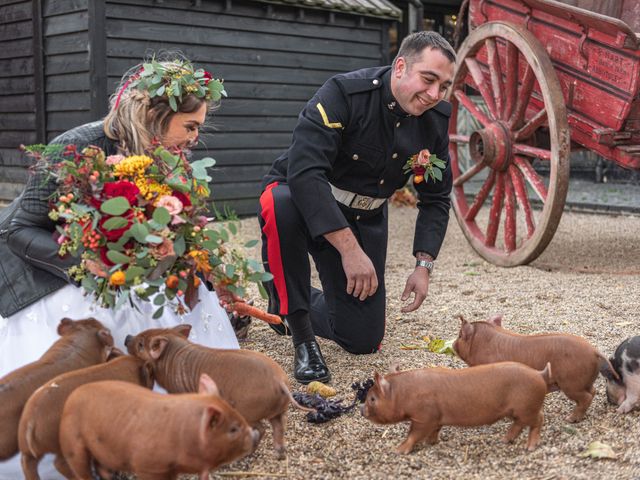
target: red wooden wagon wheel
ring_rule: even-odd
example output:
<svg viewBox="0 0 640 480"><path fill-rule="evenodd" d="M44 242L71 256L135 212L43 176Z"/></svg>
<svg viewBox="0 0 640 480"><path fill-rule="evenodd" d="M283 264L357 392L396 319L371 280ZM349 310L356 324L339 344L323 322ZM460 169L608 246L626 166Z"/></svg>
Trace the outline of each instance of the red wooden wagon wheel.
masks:
<svg viewBox="0 0 640 480"><path fill-rule="evenodd" d="M450 152L454 183L452 198L457 219L470 244L486 260L499 266L514 266L528 263L539 256L551 240L559 223L567 194L569 171L570 137L561 87L548 54L537 39L528 31L516 25L504 22L490 22L479 27L470 34L458 50L458 63L451 94L453 109L450 125ZM458 132L458 117L461 109L467 110L475 125L470 132ZM478 91L487 108L482 110L465 91L465 83ZM550 176L539 175L531 164L535 162L548 162ZM542 131L548 132L548 141L543 145L535 145ZM463 156L468 147L469 166L465 168ZM532 203L543 205L541 210L534 209ZM535 202L530 201L530 193L535 193ZM468 202L467 195L474 198Z"/></svg>

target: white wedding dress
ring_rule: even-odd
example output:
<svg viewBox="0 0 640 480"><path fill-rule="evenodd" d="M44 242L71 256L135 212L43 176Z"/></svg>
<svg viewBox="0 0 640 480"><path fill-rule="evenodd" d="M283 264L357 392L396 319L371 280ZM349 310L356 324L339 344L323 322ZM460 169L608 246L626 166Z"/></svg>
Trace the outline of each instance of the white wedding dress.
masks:
<svg viewBox="0 0 640 480"><path fill-rule="evenodd" d="M153 328L172 327L185 322L193 326L189 339L196 343L216 348L239 348L236 337L225 310L219 305L217 295L213 292L209 291L201 284L199 288L199 302L192 311L181 316L166 307L163 316L158 319L152 319L152 315L157 307L149 302L136 301L139 311L127 305L115 311L98 307L91 296L85 296L80 288L69 285L51 294L8 318L0 317L0 378L14 370L36 360L58 339L57 328L61 319L67 317L76 320L90 317L94 317L110 329L116 346L125 351L124 340L127 335L134 335L146 329ZM19 454L0 464L0 480L18 480L23 478ZM64 479L53 467L53 455L46 455L40 463L39 468L40 477L44 480Z"/></svg>

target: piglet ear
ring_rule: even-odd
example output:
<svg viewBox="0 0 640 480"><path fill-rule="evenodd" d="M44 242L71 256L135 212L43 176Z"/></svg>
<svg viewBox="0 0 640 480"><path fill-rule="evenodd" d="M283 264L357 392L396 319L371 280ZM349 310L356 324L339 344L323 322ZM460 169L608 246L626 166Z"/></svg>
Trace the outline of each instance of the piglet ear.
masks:
<svg viewBox="0 0 640 480"><path fill-rule="evenodd" d="M496 314L498 315L493 315L488 321L488 323L493 324L493 325L498 327L502 327L502 323L503 317L501 314Z"/></svg>
<svg viewBox="0 0 640 480"><path fill-rule="evenodd" d="M97 333L99 339L103 344L104 345L109 346L113 346L114 344L114 340L111 334L109 329L100 329Z"/></svg>
<svg viewBox="0 0 640 480"><path fill-rule="evenodd" d="M150 341L149 355L150 355L152 359L157 360L162 354L165 348L168 343L167 337L163 336L154 336Z"/></svg>
<svg viewBox="0 0 640 480"><path fill-rule="evenodd" d="M463 319L460 331L460 338L463 340L468 340L473 336L474 330L474 326L469 322Z"/></svg>
<svg viewBox="0 0 640 480"><path fill-rule="evenodd" d="M216 383L210 376L204 373L200 377L199 382L199 386L198 393L205 395L213 395L220 396L220 393Z"/></svg>
<svg viewBox="0 0 640 480"><path fill-rule="evenodd" d="M62 336L70 331L74 324L74 321L68 318L62 318L57 328L57 331L58 335Z"/></svg>
<svg viewBox="0 0 640 480"><path fill-rule="evenodd" d="M192 326L188 324L182 324L173 328L172 330L179 335L185 338L188 338L191 330Z"/></svg>
<svg viewBox="0 0 640 480"><path fill-rule="evenodd" d="M396 373L401 371L399 362L396 361L391 364L389 369L389 373Z"/></svg>
<svg viewBox="0 0 640 480"><path fill-rule="evenodd" d="M390 392L390 383L386 380L387 379L376 372L374 376L374 380L376 385L378 386L380 393L382 397L388 396Z"/></svg>
<svg viewBox="0 0 640 480"><path fill-rule="evenodd" d="M153 365L149 362L145 362L141 367L140 371L140 375L141 385L142 385L150 389L154 387L154 376Z"/></svg>
<svg viewBox="0 0 640 480"><path fill-rule="evenodd" d="M200 438L202 445L207 446L210 442L209 437L210 437L209 433L210 429L215 428L220 421L223 414L221 410L214 404L210 404L205 407L202 414L200 428Z"/></svg>

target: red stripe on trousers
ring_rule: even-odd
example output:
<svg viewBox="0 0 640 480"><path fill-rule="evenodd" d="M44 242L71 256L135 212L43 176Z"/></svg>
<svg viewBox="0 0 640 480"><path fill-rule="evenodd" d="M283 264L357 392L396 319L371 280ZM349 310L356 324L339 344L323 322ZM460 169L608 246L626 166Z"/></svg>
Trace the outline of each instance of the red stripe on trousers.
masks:
<svg viewBox="0 0 640 480"><path fill-rule="evenodd" d="M273 194L272 189L278 185L278 181L268 185L260 198L261 210L261 214L264 221L264 226L262 230L267 239L267 253L269 268L272 275L275 288L278 295L280 307L279 315L288 315L288 294L285 279L280 246L279 233L277 228Z"/></svg>

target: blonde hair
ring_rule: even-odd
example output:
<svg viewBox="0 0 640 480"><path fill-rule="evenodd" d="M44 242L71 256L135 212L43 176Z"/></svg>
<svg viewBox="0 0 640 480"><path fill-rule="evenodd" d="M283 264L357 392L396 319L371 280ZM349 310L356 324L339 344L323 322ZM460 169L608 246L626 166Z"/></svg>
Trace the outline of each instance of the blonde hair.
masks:
<svg viewBox="0 0 640 480"><path fill-rule="evenodd" d="M184 95L179 103L177 112L173 111L166 96L158 96L151 98L148 91L130 87L131 77L142 68L142 64L133 67L125 74L110 100L110 110L104 120L104 131L107 137L119 143L120 149L124 154L137 155L143 154L151 145L154 139L160 139L167 129L172 116L176 113L192 113L198 110L203 104L207 104L208 114L215 108L215 102L210 102L191 94ZM175 59L158 62L167 66L175 64Z"/></svg>

